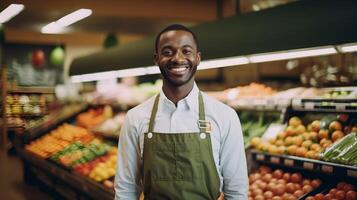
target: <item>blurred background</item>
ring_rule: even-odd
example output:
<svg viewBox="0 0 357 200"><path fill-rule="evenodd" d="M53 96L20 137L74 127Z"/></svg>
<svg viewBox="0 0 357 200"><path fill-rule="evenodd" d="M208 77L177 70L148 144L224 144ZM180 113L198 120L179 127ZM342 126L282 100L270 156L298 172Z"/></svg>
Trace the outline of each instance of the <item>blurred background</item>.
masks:
<svg viewBox="0 0 357 200"><path fill-rule="evenodd" d="M0 5L0 138L1 155L0 174L1 192L5 199L112 199L114 194L113 186L115 173L117 144L121 125L127 111L160 91L162 82L158 67L154 66L153 59L155 37L166 26L176 23L185 25L196 33L202 55L202 60L195 80L200 89L236 110L242 124L250 174L250 199L269 199L275 196L288 199L306 199L310 196L325 195L334 187L345 192L342 199L354 199L357 173L355 141L344 152L354 151L347 155L335 155L331 158L328 150L339 148L336 141L354 141L357 128L357 26L356 1L320 0L161 0L145 1L141 0L121 1L108 0L46 1L41 0L21 1L1 0ZM287 187L281 194L276 188L255 188L254 181L269 172L278 180L280 172L298 176L299 180L286 178L285 183L301 184L291 192ZM270 179L266 178L261 181L269 185ZM301 174L313 173L312 178ZM336 178L343 184L337 187ZM344 186L353 188L344 191Z"/></svg>

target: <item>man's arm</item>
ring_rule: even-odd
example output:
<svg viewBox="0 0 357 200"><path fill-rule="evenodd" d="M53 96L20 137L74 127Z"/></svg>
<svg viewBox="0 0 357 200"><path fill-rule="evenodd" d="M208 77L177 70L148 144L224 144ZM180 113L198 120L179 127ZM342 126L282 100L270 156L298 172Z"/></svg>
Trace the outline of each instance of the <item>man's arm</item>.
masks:
<svg viewBox="0 0 357 200"><path fill-rule="evenodd" d="M221 146L220 158L221 166L221 170L223 178L223 191L226 199L228 200L232 199L237 200L244 200L248 199L247 193L248 191L248 181L247 168L243 138L241 126L239 119L235 111L231 110L228 127L227 125L226 129L227 133L222 139L223 139Z"/></svg>
<svg viewBox="0 0 357 200"><path fill-rule="evenodd" d="M139 138L137 130L134 125L129 111L126 116L126 118L121 129L121 133L119 138L118 147L118 152L117 167L115 181L115 199L126 200L131 200L138 199L141 192L141 173L140 169L141 163L141 159L139 145Z"/></svg>

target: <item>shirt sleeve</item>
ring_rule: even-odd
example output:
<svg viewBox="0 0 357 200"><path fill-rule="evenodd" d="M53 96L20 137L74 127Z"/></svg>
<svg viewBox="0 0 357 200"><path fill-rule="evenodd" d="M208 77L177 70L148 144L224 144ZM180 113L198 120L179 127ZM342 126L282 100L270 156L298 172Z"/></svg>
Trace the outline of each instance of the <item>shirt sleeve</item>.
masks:
<svg viewBox="0 0 357 200"><path fill-rule="evenodd" d="M248 180L246 158L241 125L237 113L232 109L231 112L228 122L229 121L226 132L222 139L221 149L220 156L221 167L221 171L223 178L223 190L226 200L244 200L248 199Z"/></svg>
<svg viewBox="0 0 357 200"><path fill-rule="evenodd" d="M142 190L141 177L141 159L139 141L139 136L138 131L131 119L131 115L129 110L126 116L121 131L118 144L118 153L117 166L115 180L115 199L126 200L130 200L139 199Z"/></svg>

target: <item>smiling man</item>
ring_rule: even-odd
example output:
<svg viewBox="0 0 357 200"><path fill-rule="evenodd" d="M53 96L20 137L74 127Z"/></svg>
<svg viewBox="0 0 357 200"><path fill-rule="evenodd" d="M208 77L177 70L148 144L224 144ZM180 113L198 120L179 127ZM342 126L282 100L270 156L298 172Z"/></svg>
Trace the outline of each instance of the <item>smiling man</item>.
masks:
<svg viewBox="0 0 357 200"><path fill-rule="evenodd" d="M224 194L224 199L246 200L248 187L247 171L241 126L236 112L231 108L201 92L195 83L194 76L201 59L201 54L199 50L198 40L193 32L184 26L178 24L169 26L159 33L156 40L154 57L155 63L159 66L163 79L163 86L161 92L147 101L128 111L125 121L122 128L119 143L117 170L115 181L115 199L138 199L143 191L145 199L164 200L215 200Z"/></svg>

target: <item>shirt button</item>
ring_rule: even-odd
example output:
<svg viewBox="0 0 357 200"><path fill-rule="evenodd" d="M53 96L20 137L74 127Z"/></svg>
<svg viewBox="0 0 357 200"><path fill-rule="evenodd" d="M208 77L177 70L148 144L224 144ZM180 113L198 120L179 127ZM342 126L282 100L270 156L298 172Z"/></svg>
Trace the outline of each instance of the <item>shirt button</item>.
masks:
<svg viewBox="0 0 357 200"><path fill-rule="evenodd" d="M147 135L149 139L152 138L153 135L150 131Z"/></svg>
<svg viewBox="0 0 357 200"><path fill-rule="evenodd" d="M200 133L200 137L201 139L205 139L206 137L206 133Z"/></svg>

